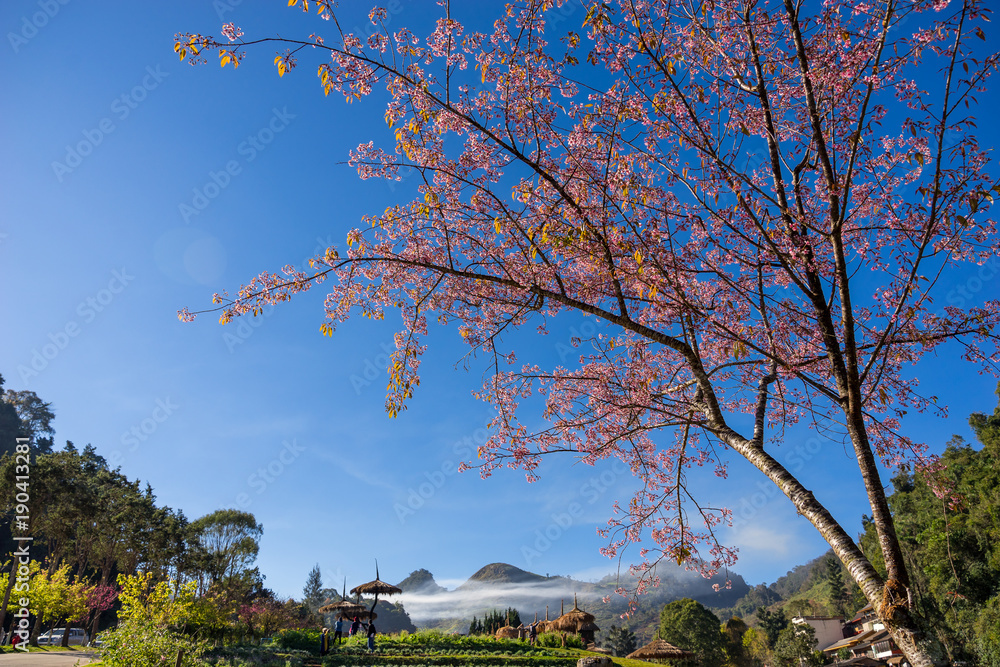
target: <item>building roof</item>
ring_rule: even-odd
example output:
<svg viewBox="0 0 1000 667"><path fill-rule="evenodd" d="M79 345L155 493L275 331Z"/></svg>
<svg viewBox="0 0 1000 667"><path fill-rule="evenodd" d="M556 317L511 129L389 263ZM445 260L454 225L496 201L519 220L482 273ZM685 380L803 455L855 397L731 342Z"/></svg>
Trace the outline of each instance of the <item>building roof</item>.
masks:
<svg viewBox="0 0 1000 667"><path fill-rule="evenodd" d="M854 636L844 639L822 649L823 653L836 651L842 648L849 648L862 643L869 644L882 631L878 630L870 630Z"/></svg>

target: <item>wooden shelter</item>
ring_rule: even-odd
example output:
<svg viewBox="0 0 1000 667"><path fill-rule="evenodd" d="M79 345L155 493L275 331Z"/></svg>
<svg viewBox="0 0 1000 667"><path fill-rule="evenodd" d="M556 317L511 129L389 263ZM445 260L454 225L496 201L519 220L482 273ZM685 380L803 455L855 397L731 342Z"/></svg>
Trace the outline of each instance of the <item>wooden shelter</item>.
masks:
<svg viewBox="0 0 1000 667"><path fill-rule="evenodd" d="M375 611L379 595L391 595L400 594L403 592L400 588L387 583L380 580L379 575L377 561L376 563L376 579L356 587L351 590L351 594L364 595L374 595L374 602L369 613L374 617Z"/></svg>
<svg viewBox="0 0 1000 667"><path fill-rule="evenodd" d="M627 655L627 659L647 660L690 660L696 657L695 653L675 646L661 639L657 639L652 642Z"/></svg>

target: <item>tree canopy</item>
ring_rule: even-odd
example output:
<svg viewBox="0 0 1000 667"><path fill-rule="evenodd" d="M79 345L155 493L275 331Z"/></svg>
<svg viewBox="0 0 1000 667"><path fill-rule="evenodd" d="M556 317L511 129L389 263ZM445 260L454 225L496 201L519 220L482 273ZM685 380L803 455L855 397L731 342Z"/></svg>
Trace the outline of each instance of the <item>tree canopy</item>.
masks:
<svg viewBox="0 0 1000 667"><path fill-rule="evenodd" d="M644 481L610 521L608 556L646 537L640 571L664 557L714 572L735 562L735 551L715 537L732 512L699 500L686 484L689 469L708 465L724 479L729 451L744 458L774 483L826 539L915 667L933 662L906 602L910 583L878 467L909 459L924 470L937 465L924 446L899 433L906 412L942 409L920 390L909 367L945 343L955 343L965 358L994 373L1000 301L960 300L939 308L942 275L965 266L993 262L1000 247L990 210L999 186L988 175L988 150L976 140L975 96L995 71L999 55L983 44L989 11L979 0L952 3L843 0L813 5L793 2L586 2L584 16L561 26L574 6L562 0L530 0L510 7L486 33L467 31L447 1L430 34L386 27L386 9L372 10L370 35L344 34L334 20L331 36L243 38L242 29L226 23L220 37L180 33L174 47L180 58L200 62L216 50L221 64L237 66L253 46L266 42L285 49L274 60L280 76L312 57L323 89L351 101L384 91L386 121L395 137L389 149L363 141L350 157L361 177L400 180L403 169L413 173L414 199L373 214L304 271L262 272L231 296L214 297L224 323L327 283L325 334L355 313L379 319L396 309L403 320L392 357L386 410L396 416L416 389L429 320L452 326L491 366L477 395L495 409L490 440L479 450L482 475L508 464L536 480L540 456L567 451L588 464L616 456ZM853 448L887 569L881 575L820 500L773 453L788 428L799 423L842 434ZM503 342L505 332L530 327L544 336L553 318L568 311L595 317L605 324L567 367L542 368ZM333 2L293 3L336 19ZM538 429L532 413L538 397L546 423Z"/></svg>
<svg viewBox="0 0 1000 667"><path fill-rule="evenodd" d="M689 598L683 598L666 604L661 610L658 636L680 648L696 652L699 667L721 667L726 659L724 648L725 640L723 636L719 619L708 609L698 602Z"/></svg>

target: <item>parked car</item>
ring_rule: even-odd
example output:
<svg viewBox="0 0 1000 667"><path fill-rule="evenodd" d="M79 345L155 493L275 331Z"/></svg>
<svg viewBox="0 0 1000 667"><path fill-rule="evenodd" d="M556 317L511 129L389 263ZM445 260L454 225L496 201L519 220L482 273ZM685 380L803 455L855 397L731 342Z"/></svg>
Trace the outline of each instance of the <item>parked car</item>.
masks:
<svg viewBox="0 0 1000 667"><path fill-rule="evenodd" d="M46 645L57 646L62 644L63 636L65 632L65 628L55 628L39 636L38 641L39 646ZM68 645L85 645L88 640L87 633L81 628L70 628Z"/></svg>

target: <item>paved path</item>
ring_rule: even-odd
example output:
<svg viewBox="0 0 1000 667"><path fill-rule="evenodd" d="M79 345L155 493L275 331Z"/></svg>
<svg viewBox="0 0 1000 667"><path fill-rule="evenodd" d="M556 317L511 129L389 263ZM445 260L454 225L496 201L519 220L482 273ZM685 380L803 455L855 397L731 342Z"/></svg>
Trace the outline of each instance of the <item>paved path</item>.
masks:
<svg viewBox="0 0 1000 667"><path fill-rule="evenodd" d="M8 653L0 654L0 666L18 666L23 665L27 667L71 667L77 664L84 665L99 661L94 653L83 651L72 651L70 652L56 652Z"/></svg>

